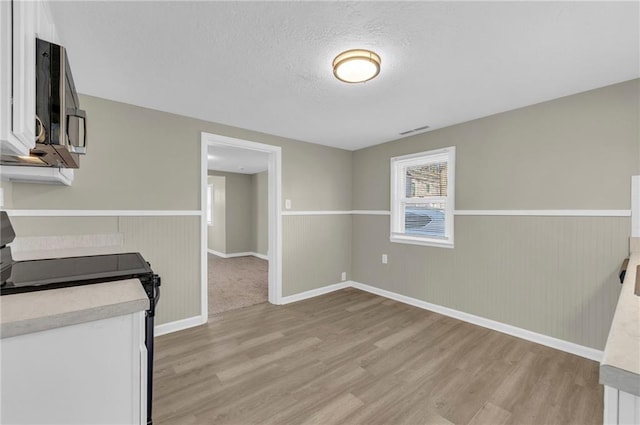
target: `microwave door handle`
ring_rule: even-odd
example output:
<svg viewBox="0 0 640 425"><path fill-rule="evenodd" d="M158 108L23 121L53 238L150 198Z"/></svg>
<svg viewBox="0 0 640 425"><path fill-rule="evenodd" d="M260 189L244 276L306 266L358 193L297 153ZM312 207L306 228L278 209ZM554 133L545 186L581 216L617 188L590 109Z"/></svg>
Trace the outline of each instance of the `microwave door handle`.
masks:
<svg viewBox="0 0 640 425"><path fill-rule="evenodd" d="M71 148L74 152L72 153L81 154L86 154L87 136L87 124L86 111L77 109L74 109L67 112L67 128L69 128L68 122L70 116L74 116L82 119L83 125L83 144L80 146L72 146Z"/></svg>

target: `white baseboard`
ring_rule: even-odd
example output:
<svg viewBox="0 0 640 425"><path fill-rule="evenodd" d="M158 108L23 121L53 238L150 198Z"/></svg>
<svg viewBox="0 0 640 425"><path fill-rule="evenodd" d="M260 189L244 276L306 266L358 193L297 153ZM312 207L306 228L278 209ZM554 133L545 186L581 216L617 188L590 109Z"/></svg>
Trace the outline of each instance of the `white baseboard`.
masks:
<svg viewBox="0 0 640 425"><path fill-rule="evenodd" d="M342 282L307 291L300 293L284 297L281 298L280 303L283 304L287 304L311 298L322 295L342 289L347 288L352 286L351 280Z"/></svg>
<svg viewBox="0 0 640 425"><path fill-rule="evenodd" d="M154 326L154 336L159 336L186 329L204 324L201 315L175 321Z"/></svg>
<svg viewBox="0 0 640 425"><path fill-rule="evenodd" d="M417 299L361 283L355 282L351 282L352 287L358 289L420 308L431 311L503 333L583 357L592 360L600 362L603 356L603 351L598 350L524 329L482 317L427 302Z"/></svg>
<svg viewBox="0 0 640 425"><path fill-rule="evenodd" d="M358 282L350 281L345 281L281 298L280 303L287 304L315 297L346 288L351 287L420 308L513 336L595 361L601 362L603 355L603 351L577 344L496 321L403 295ZM155 326L155 336L158 336L193 327L206 323L200 315L189 318Z"/></svg>
<svg viewBox="0 0 640 425"><path fill-rule="evenodd" d="M253 252L228 253L224 253L216 251L211 249L207 249L207 252L220 257L223 258L232 258L248 256L253 256L264 260L268 260L268 256L261 254Z"/></svg>
<svg viewBox="0 0 640 425"><path fill-rule="evenodd" d="M269 259L267 255L262 254L254 252L252 252L251 255L257 258L261 259L266 260L268 261Z"/></svg>

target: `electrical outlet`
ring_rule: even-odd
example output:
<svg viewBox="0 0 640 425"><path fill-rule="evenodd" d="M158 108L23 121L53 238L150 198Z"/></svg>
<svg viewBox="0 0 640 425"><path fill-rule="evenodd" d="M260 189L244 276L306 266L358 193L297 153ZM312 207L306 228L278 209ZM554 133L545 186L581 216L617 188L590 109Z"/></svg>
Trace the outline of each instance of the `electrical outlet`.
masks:
<svg viewBox="0 0 640 425"><path fill-rule="evenodd" d="M347 277L345 276L347 276L346 272L342 272L341 275L341 279L342 281L346 281Z"/></svg>
<svg viewBox="0 0 640 425"><path fill-rule="evenodd" d="M382 254L382 264L388 264L388 258L387 254Z"/></svg>
<svg viewBox="0 0 640 425"><path fill-rule="evenodd" d="M285 209L291 209L292 204L290 199L286 199L285 202Z"/></svg>

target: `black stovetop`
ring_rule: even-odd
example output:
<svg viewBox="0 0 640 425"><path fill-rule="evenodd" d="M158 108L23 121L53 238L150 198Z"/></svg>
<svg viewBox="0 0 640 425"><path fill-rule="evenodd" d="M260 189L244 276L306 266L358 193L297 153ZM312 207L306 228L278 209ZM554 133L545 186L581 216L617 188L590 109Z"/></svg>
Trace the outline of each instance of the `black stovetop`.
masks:
<svg viewBox="0 0 640 425"><path fill-rule="evenodd" d="M5 282L1 282L0 295L5 295L97 283L135 278L147 277L152 276L153 272L149 265L139 253L101 255L21 261L12 262L10 274Z"/></svg>

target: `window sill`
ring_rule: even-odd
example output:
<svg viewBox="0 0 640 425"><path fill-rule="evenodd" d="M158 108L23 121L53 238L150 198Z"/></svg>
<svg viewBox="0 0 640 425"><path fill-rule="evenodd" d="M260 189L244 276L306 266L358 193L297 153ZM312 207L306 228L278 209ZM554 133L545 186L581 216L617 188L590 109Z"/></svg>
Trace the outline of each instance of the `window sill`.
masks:
<svg viewBox="0 0 640 425"><path fill-rule="evenodd" d="M445 241L441 240L420 238L407 236L403 236L392 235L390 238L390 242L425 246L445 248L453 249L454 247L453 241Z"/></svg>

